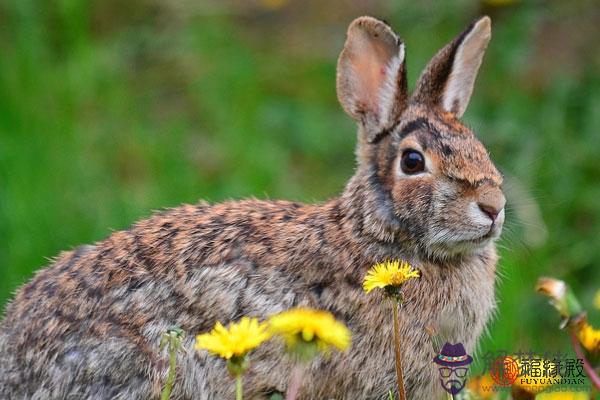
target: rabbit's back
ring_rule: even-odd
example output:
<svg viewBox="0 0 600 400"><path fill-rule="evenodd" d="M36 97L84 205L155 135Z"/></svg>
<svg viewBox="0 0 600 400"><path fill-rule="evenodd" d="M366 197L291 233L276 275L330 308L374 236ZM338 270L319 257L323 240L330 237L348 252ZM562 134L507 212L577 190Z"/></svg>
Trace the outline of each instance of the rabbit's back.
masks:
<svg viewBox="0 0 600 400"><path fill-rule="evenodd" d="M243 315L265 316L301 303L318 306L324 287L344 278L329 267L336 263L351 263L336 246L339 237L333 213L323 213L319 206L305 206L290 202L264 202L251 200L213 205L184 206L160 213L124 231L116 232L103 242L64 253L19 290L13 302L8 305L0 331L0 397L17 398L146 398L158 395L167 371L166 357L157 350L160 335L176 324L191 334L209 330L216 321L234 320ZM227 378L224 369L213 365L217 361L203 357L195 367L206 388ZM206 392L219 399L219 389L215 386ZM189 362L198 363L198 356L191 356ZM359 288L358 281L347 281ZM201 368L207 362L212 368ZM187 349L192 348L190 336Z"/></svg>

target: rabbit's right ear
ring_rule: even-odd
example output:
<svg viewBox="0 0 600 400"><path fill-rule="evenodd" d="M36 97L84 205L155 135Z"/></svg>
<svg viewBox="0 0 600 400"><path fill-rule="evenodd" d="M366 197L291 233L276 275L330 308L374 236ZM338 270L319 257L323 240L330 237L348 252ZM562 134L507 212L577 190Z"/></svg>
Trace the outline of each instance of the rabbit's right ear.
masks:
<svg viewBox="0 0 600 400"><path fill-rule="evenodd" d="M489 17L485 16L474 22L464 31L435 55L419 79L413 96L418 102L435 107L441 107L444 111L453 113L458 119L464 114L471 96L478 71L482 62L483 56L491 36L491 21Z"/></svg>
<svg viewBox="0 0 600 400"><path fill-rule="evenodd" d="M372 142L380 135L381 131L392 126L406 107L408 102L404 45L400 39L387 24L372 17L360 17L352 22L348 29L346 42L338 61L337 72L337 92L338 98L345 111L355 120L361 123L367 142Z"/></svg>

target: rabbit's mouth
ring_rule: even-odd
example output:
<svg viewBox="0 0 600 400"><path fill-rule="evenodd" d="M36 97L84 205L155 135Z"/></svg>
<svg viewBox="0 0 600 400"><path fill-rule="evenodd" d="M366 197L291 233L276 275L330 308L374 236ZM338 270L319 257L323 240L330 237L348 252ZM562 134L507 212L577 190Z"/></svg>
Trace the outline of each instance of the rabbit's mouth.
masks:
<svg viewBox="0 0 600 400"><path fill-rule="evenodd" d="M473 237L456 238L453 240L435 240L428 245L429 255L444 258L455 256L462 254L473 253L485 248L499 237L502 229L500 225L496 225L494 224L483 234ZM438 238L441 236L447 236L438 234Z"/></svg>
<svg viewBox="0 0 600 400"><path fill-rule="evenodd" d="M471 239L465 240L465 242L471 243L474 245L484 245L491 241L497 240L501 233L502 227L503 226L493 223L490 227L488 231L484 234L478 237Z"/></svg>
<svg viewBox="0 0 600 400"><path fill-rule="evenodd" d="M475 245L478 245L486 243L493 239L494 233L493 229L489 229L491 230L487 233L479 237L464 241L471 243Z"/></svg>
<svg viewBox="0 0 600 400"><path fill-rule="evenodd" d="M502 229L497 226L498 225L492 224L488 232L478 238L474 239L474 242L484 242L492 239L496 239L499 235L501 230Z"/></svg>

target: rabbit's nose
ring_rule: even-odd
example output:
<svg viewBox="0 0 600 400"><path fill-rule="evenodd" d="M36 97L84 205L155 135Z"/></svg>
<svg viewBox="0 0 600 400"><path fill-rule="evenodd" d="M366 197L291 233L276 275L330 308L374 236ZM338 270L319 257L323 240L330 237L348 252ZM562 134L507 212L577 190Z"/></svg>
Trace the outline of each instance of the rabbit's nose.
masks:
<svg viewBox="0 0 600 400"><path fill-rule="evenodd" d="M499 214L503 209L505 205L506 201L505 197L500 190L493 190L487 192L481 196L480 201L477 203L480 210L485 214L493 221L495 221Z"/></svg>
<svg viewBox="0 0 600 400"><path fill-rule="evenodd" d="M486 205L487 204L478 203L478 205L481 211L485 214L494 222L500 211L492 206Z"/></svg>

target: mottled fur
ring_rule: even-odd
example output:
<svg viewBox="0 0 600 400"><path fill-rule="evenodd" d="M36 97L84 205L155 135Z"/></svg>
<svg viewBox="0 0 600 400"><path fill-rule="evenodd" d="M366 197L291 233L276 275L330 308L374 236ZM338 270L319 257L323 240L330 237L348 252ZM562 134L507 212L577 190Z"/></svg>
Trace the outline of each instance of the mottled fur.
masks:
<svg viewBox="0 0 600 400"><path fill-rule="evenodd" d="M190 334L184 342L187 352L180 354L173 399L233 399L233 386L222 360L193 351L193 334L209 330L217 320L226 323L247 315L263 317L300 304L330 311L353 331L352 349L315 362L307 374L300 396L304 399L383 399L395 383L389 311L381 306L381 294L364 295L361 285L365 272L373 263L392 258L408 259L421 270L423 278L406 283L401 325L406 385L410 399L434 399L441 394L437 371L431 360L435 356L426 329L433 326L448 342L462 342L471 353L493 310L496 253L493 241L499 234L502 220L488 226L489 234L481 235L482 215L470 216L472 205L484 201L501 210L504 201L499 188L502 179L472 132L459 123L452 111L442 109L438 93L419 90L410 99L406 92L403 46L387 25L366 16L354 22L349 31L349 42L359 28L364 42L377 48L381 35L391 47L375 66L383 71L383 79L370 81L368 101L347 98L356 93L351 85L342 89L340 99L346 110L359 121L358 169L341 196L316 206L290 202L250 200L212 205L202 203L161 212L94 245L63 253L20 289L7 308L0 329L0 399L158 399L168 368L166 353L158 351L160 336L168 328L177 324ZM245 395L247 399L266 398L274 392L285 392L290 366L277 342L270 342L252 354L251 367L245 378ZM428 173L408 177L399 172L398 160L405 147L419 148L427 158ZM435 91L449 76L438 77L439 66L430 65L421 80L438 81ZM341 54L338 81L358 71ZM364 77L358 74L347 81L360 82ZM402 55L394 54L394 46L402 47Z"/></svg>

